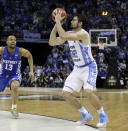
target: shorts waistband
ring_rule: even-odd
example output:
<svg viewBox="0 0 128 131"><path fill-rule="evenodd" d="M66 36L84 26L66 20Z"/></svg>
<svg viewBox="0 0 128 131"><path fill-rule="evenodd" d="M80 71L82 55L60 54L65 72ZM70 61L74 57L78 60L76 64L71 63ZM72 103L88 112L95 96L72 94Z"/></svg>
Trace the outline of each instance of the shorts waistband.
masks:
<svg viewBox="0 0 128 131"><path fill-rule="evenodd" d="M87 66L94 62L95 64L95 61L91 61L90 63L83 65L79 66L75 65L75 67L80 68L86 67Z"/></svg>

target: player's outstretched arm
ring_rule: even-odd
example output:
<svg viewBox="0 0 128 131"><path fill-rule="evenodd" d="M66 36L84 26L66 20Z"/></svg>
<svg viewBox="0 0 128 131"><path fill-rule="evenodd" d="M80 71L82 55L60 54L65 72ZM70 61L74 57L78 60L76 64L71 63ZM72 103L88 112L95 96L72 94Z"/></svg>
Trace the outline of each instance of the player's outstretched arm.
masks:
<svg viewBox="0 0 128 131"><path fill-rule="evenodd" d="M32 55L27 49L21 48L20 47L21 56L22 56L28 59L28 61L30 69L30 73L29 74L31 78L31 81L35 80L34 79L33 66L33 59Z"/></svg>
<svg viewBox="0 0 128 131"><path fill-rule="evenodd" d="M56 23L50 34L49 43L50 46L53 46L62 44L67 40L60 38L62 37L56 37L57 30L56 25Z"/></svg>

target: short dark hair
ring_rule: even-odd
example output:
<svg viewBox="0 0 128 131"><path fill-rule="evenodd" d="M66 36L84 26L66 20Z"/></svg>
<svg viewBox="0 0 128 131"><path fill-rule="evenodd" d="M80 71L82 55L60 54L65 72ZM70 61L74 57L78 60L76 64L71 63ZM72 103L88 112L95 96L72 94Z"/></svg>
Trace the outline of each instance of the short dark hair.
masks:
<svg viewBox="0 0 128 131"><path fill-rule="evenodd" d="M72 17L78 17L78 22L82 22L83 24L84 20L84 17L80 14L76 14Z"/></svg>
<svg viewBox="0 0 128 131"><path fill-rule="evenodd" d="M7 42L8 40L11 36L12 36L16 38L16 36L14 35L9 35L7 38Z"/></svg>

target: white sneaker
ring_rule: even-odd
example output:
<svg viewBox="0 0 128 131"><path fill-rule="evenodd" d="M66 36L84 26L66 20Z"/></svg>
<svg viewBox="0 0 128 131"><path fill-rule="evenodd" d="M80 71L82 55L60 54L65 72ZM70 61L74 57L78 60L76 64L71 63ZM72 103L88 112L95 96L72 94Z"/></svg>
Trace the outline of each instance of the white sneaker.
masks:
<svg viewBox="0 0 128 131"><path fill-rule="evenodd" d="M89 111L88 113L84 114L86 113L81 113L82 116L81 117L80 121L77 121L76 124L80 125L84 125L88 122L92 121L93 119L92 115L91 115Z"/></svg>
<svg viewBox="0 0 128 131"><path fill-rule="evenodd" d="M96 126L99 128L103 128L106 127L106 126L108 122L108 117L106 113L100 113L99 116L99 122Z"/></svg>
<svg viewBox="0 0 128 131"><path fill-rule="evenodd" d="M20 116L19 115L16 108L15 108L11 110L12 117L15 119L16 119Z"/></svg>
<svg viewBox="0 0 128 131"><path fill-rule="evenodd" d="M95 126L99 128L105 128L106 126L106 124L104 123L99 123Z"/></svg>

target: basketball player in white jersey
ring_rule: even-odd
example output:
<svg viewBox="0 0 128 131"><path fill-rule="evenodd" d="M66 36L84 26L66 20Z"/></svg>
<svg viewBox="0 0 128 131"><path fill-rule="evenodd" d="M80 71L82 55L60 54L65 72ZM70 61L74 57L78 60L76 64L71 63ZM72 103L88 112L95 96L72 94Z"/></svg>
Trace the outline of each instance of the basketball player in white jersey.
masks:
<svg viewBox="0 0 128 131"><path fill-rule="evenodd" d="M74 16L71 22L71 25L72 31L68 32L65 31L62 26L61 21L64 18L62 17L61 16L61 11L57 12L59 13L56 12L55 21L56 23L50 35L49 44L49 45L54 46L59 45L65 43L65 41L68 41L71 54L72 58L74 62L74 68L70 75L66 79L62 93L63 97L73 106L81 113L81 117L80 121L76 122L79 124L85 124L88 122L93 120L93 118L91 114L87 111L85 107L83 107L80 103L72 94L74 92L79 92L83 85L84 92L85 94L88 98L91 104L95 107L99 114L99 122L97 125L97 127L105 127L108 121L108 117L103 108L98 97L92 92L97 89L96 88L97 68L97 66L95 60L93 59L91 51L89 34L83 29L82 28L82 20L81 16L78 15ZM56 37L56 34L58 31L59 37Z"/></svg>

